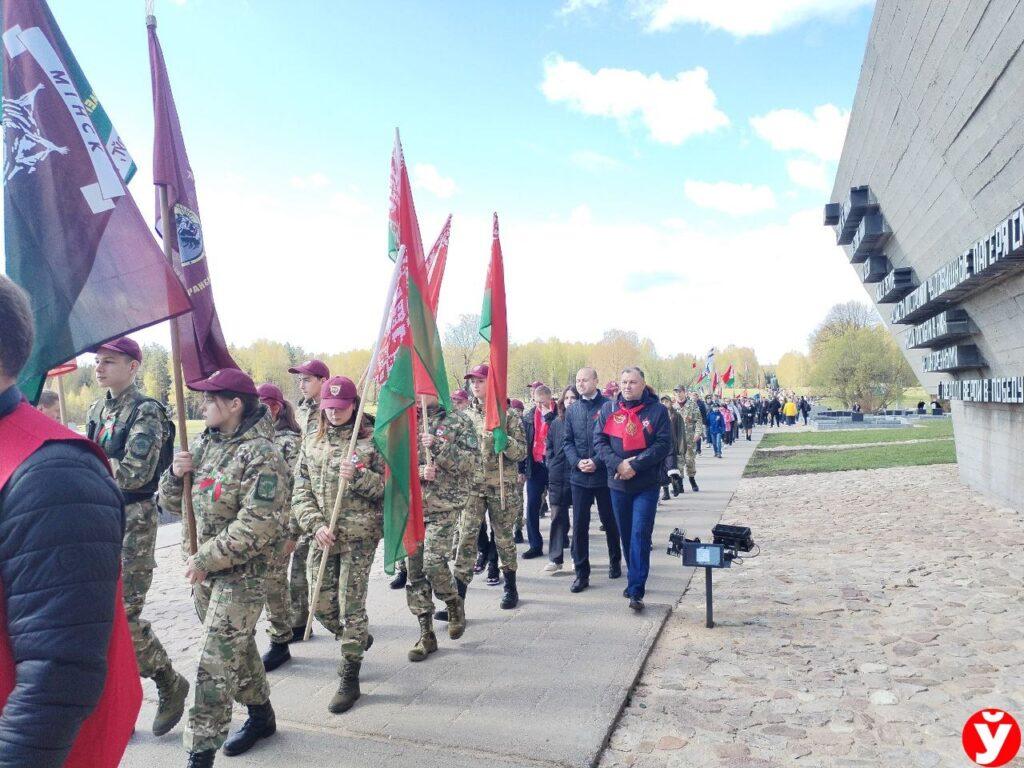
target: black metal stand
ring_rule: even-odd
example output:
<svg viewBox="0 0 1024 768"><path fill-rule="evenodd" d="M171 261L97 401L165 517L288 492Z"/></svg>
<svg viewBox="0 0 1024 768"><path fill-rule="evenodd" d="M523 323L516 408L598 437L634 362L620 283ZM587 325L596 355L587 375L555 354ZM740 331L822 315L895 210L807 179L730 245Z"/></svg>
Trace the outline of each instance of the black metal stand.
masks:
<svg viewBox="0 0 1024 768"><path fill-rule="evenodd" d="M713 611L712 567L705 567L706 617L706 628L714 628Z"/></svg>

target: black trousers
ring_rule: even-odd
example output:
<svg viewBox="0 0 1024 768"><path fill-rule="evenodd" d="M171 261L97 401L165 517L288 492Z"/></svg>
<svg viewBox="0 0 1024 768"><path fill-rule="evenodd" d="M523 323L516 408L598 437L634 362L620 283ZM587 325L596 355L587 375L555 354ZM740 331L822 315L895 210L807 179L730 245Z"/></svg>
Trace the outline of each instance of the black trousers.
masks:
<svg viewBox="0 0 1024 768"><path fill-rule="evenodd" d="M526 525L527 539L531 550L542 550L543 540L540 530L540 516L541 506L548 481L548 470L545 464L531 460L531 473L526 483L527 506L526 513Z"/></svg>
<svg viewBox="0 0 1024 768"><path fill-rule="evenodd" d="M589 556L589 529L591 517L591 509L596 500L600 522L604 524L610 563L621 563L622 553L618 528L612 506L609 488L589 488L572 484L571 489L573 507L572 520L572 536L571 551L576 575L589 578L591 570Z"/></svg>
<svg viewBox="0 0 1024 768"><path fill-rule="evenodd" d="M551 522L549 534L549 560L559 564L563 564L564 550L569 544L569 508L572 503L570 488L567 483L549 485L548 494L551 513Z"/></svg>

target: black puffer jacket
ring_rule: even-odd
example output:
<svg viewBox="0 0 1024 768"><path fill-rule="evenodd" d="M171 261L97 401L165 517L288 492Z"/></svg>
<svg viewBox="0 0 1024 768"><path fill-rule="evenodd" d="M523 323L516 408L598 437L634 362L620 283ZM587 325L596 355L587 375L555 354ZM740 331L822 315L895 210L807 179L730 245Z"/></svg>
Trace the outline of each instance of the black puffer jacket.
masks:
<svg viewBox="0 0 1024 768"><path fill-rule="evenodd" d="M16 669L16 683L0 716L0 767L9 768L60 768L81 726L98 702L105 682L107 653L113 620L124 523L123 498L101 461L85 447L69 442L49 442L33 454L15 472L0 492L0 576L7 613L7 632ZM9 391L0 395L0 418L11 409L3 409Z"/></svg>
<svg viewBox="0 0 1024 768"><path fill-rule="evenodd" d="M569 466L563 448L565 425L565 419L556 417L550 422L546 443L546 461L549 474L549 489L567 487L569 483Z"/></svg>
<svg viewBox="0 0 1024 768"><path fill-rule="evenodd" d="M594 427L601 408L609 400L598 392L593 400L587 400L582 397L570 406L565 415L565 433L563 441L564 454L571 471L570 482L574 485L591 488L607 487L607 475L604 467L594 448ZM583 459L594 459L596 466L595 473L585 473L578 469L578 462Z"/></svg>
<svg viewBox="0 0 1024 768"><path fill-rule="evenodd" d="M605 422L623 401L621 395L603 405L597 422L594 426L595 451L607 468L608 485L612 489L632 494L659 486L663 462L672 449L671 426L667 409L659 402L658 397L647 389L639 402L625 402L631 408L642 402L643 407L637 414L642 423L646 440L646 448L642 450L624 451L621 439L604 434ZM630 457L635 457L632 466L637 474L629 480L614 479L616 469L621 461Z"/></svg>

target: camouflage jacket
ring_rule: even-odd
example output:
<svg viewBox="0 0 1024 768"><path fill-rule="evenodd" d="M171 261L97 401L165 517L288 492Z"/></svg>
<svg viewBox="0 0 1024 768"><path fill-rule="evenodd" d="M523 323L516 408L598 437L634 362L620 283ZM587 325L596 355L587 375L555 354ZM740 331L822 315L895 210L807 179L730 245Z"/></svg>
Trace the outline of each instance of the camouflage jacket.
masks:
<svg viewBox="0 0 1024 768"><path fill-rule="evenodd" d="M146 397L133 383L115 399L108 390L106 397L94 402L89 409L87 419L87 431L111 460L111 468L118 486L127 495L129 503L136 500L131 495L141 493L151 497L158 480L156 476L161 450L169 429L168 418L164 409L158 402L147 400L138 405L135 421L129 426L128 422L137 403Z"/></svg>
<svg viewBox="0 0 1024 768"><path fill-rule="evenodd" d="M693 396L689 396L682 406L676 405L676 410L681 414L683 421L683 427L684 439L692 443L698 438L704 437L706 433L705 423L700 410Z"/></svg>
<svg viewBox="0 0 1024 768"><path fill-rule="evenodd" d="M493 433L485 428L484 402L475 399L472 404L463 412L473 423L476 430L481 458L474 483L478 490L485 488L497 489L498 485L498 457L494 452ZM508 442L502 454L504 481L506 490L512 490L519 485L518 476L518 462L523 460L527 455L525 434L521 418L510 408L506 414L506 430L508 437Z"/></svg>
<svg viewBox="0 0 1024 768"><path fill-rule="evenodd" d="M342 461L347 459L353 424L349 423L339 427L329 426L323 438L312 437L304 440L297 463L292 501L292 512L303 531L311 535L330 522L340 484L339 468ZM348 485L335 530L337 540L335 552L343 542L379 540L383 534L384 462L370 436L357 440L355 452L358 466L355 477Z"/></svg>
<svg viewBox="0 0 1024 768"><path fill-rule="evenodd" d="M284 515L288 489L287 467L280 451L273 443L273 428L266 406L260 406L258 412L243 422L234 434L228 435L214 429L205 430L193 446L192 500L196 519L198 548L196 563L198 568L213 574L230 571L262 575L266 570L269 554L284 534L286 523ZM160 479L161 505L172 514L181 515L183 482L169 468ZM187 547L188 534L183 525L183 548Z"/></svg>
<svg viewBox="0 0 1024 768"><path fill-rule="evenodd" d="M319 425L319 417L320 411L318 402L306 399L303 399L299 404L296 410L296 419L298 423L304 430L302 441L308 436L316 435Z"/></svg>
<svg viewBox="0 0 1024 768"><path fill-rule="evenodd" d="M286 464L287 472L287 492L285 506L288 523L288 537L294 540L298 539L301 533L298 523L290 513L290 503L294 482L294 474L302 439L300 434L285 428L275 428L274 439L275 444L281 452Z"/></svg>
<svg viewBox="0 0 1024 768"><path fill-rule="evenodd" d="M459 412L446 413L444 409L437 407L430 407L427 420L430 432L434 437L434 442L430 450L431 459L436 468L436 478L433 482L422 481L425 522L436 521L462 511L474 476L481 461L477 433L472 421L464 414ZM427 464L427 453L421 450L419 458L421 468Z"/></svg>

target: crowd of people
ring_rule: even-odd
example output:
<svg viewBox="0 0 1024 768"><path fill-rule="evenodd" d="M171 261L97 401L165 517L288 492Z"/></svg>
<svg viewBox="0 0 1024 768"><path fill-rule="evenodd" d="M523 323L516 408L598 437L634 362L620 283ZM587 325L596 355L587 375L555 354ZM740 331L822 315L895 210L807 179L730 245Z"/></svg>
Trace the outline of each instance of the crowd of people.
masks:
<svg viewBox="0 0 1024 768"><path fill-rule="evenodd" d="M300 397L297 408L276 385L256 383L240 369L223 369L189 387L202 394L205 429L188 451L176 449L174 426L164 405L144 395L136 383L143 352L131 338L120 338L96 349L96 378L106 394L89 408L86 442L64 432L79 480L41 493L20 480L39 463L16 467L0 480L0 526L17 526L12 510L62 492L65 502L92 482L90 513L69 526L69 548L97 538L83 529L102 519L103 538L91 546L118 559L74 585L75 610L32 596L47 624L46 640L21 638L8 627L20 684L31 685L31 669L47 666L37 650L64 641L78 624L103 626L120 569L120 585L138 675L153 679L159 696L152 732L164 736L181 720L192 693L184 734L189 767L212 766L217 749L239 756L277 729L267 676L291 659L294 643L303 641L310 614L339 644L338 688L327 708L338 715L359 700L362 659L373 643L367 606L368 583L384 529L385 464L372 439L372 417L359 422L360 402L355 383L314 359L292 368ZM501 588L500 608L518 606L518 562L548 557L542 572L557 574L572 559L574 595L591 588L590 528L595 505L608 556L608 580L626 579L623 596L632 612L643 612L658 501L698 490L696 458L706 440L716 455L769 414L773 425L793 401L704 397L682 385L660 399L638 367L628 367L602 389L595 368L585 367L557 395L540 380L529 386L530 409L516 399L508 403L504 446L495 453L495 433L485 428L484 403L490 369L482 364L468 371L448 410L426 395L418 406L427 428L418 436L425 539L404 562L392 586L402 587L419 629L407 659L420 663L437 650L439 623L455 641L467 631L467 590L478 573ZM177 671L150 623L141 616L153 575L159 508L180 516L191 504L196 530L183 525L184 571L203 630L194 684ZM31 317L8 307L7 314L29 326L0 340L0 428L13 423L21 399L14 382L31 342ZM64 710L39 719L40 742L28 765L58 766L73 740L75 719ZM27 578L17 571L19 537L6 534L0 573L10 605ZM15 690L3 715L20 707L59 705ZM271 648L260 657L255 640L255 626L265 611ZM75 687L87 715L87 698L97 693L94 669ZM232 701L246 705L249 715L240 729L229 736ZM1 284L0 301L15 306L24 299L12 283ZM106 649L81 647L94 664ZM541 517L551 515L547 541L542 536ZM319 593L312 586L322 569L324 577ZM47 725L55 716L63 720L59 729Z"/></svg>

